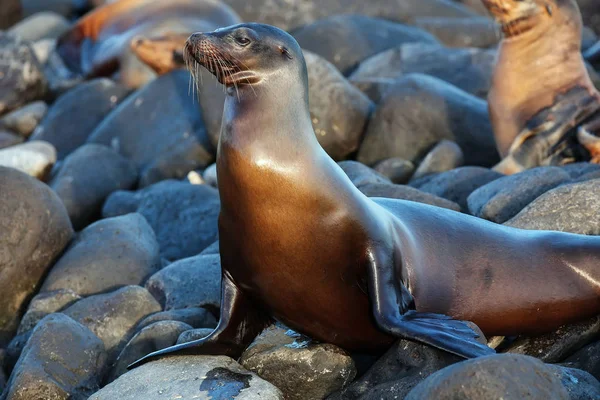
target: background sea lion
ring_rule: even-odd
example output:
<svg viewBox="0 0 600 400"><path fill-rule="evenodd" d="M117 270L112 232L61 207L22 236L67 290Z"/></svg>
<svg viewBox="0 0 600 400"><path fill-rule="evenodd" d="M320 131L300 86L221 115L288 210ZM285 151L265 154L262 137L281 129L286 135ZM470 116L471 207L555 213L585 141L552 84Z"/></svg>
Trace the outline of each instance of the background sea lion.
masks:
<svg viewBox="0 0 600 400"><path fill-rule="evenodd" d="M184 67L183 50L186 41L191 33L169 33L156 37L137 37L132 40L130 46L132 51L139 59L156 73L161 75Z"/></svg>
<svg viewBox="0 0 600 400"><path fill-rule="evenodd" d="M143 0L118 0L95 9L80 19L73 28L58 39L57 51L70 69L88 78L111 75L118 72L120 81L128 87L139 87L155 76L153 72L135 57L130 50L131 39L141 35L158 36L165 34L184 34L199 30L211 30L241 22L236 13L227 6L216 0L173 0L165 1Z"/></svg>
<svg viewBox="0 0 600 400"><path fill-rule="evenodd" d="M504 37L500 45L491 88L488 97L490 115L499 152L504 159L495 169L505 173L513 173L539 165L557 165L589 158L577 139L577 127L584 123L600 109L600 97L589 77L580 51L582 23L578 6L574 0L482 0L490 12L501 25Z"/></svg>
<svg viewBox="0 0 600 400"><path fill-rule="evenodd" d="M462 319L476 322L486 334L501 335L546 331L576 320L597 314L600 310L600 238L553 232L536 232L513 229L456 212L412 202L389 199L369 199L356 188L340 167L329 157L317 141L308 110L307 70L300 47L292 37L277 28L259 24L243 24L207 34L194 34L187 40L185 54L194 72L197 62L207 68L228 89L217 161L221 205L219 229L222 276L221 318L218 327L206 338L153 353L134 366L165 354L222 354L237 357L274 317L297 331L350 350L375 351L387 348L397 336L416 340L467 358L494 352L476 341L476 335Z"/></svg>

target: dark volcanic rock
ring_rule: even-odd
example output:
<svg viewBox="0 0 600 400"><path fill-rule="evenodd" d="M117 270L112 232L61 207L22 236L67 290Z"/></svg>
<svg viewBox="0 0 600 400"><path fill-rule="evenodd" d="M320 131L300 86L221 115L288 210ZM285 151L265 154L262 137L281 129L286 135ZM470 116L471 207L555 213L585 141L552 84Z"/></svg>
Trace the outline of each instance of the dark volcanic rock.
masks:
<svg viewBox="0 0 600 400"><path fill-rule="evenodd" d="M22 41L18 38L0 31L0 115L20 107L30 102L44 98L47 91L47 82L41 67L30 45ZM4 8L4 1L0 8Z"/></svg>
<svg viewBox="0 0 600 400"><path fill-rule="evenodd" d="M356 370L352 358L343 350L333 345L311 343L310 339L276 326L272 326L263 332L243 354L239 361L241 365L279 388L289 400L322 399L333 392L341 389L349 384L355 378Z"/></svg>
<svg viewBox="0 0 600 400"><path fill-rule="evenodd" d="M161 256L171 261L196 255L217 239L218 232L217 221L220 208L220 203L217 189L204 185L194 185L187 183L169 180L161 182L136 192L115 192L107 200L103 209L103 217L108 217L121 215L133 212L137 212L143 215L155 231L161 250Z"/></svg>
<svg viewBox="0 0 600 400"><path fill-rule="evenodd" d="M456 142L464 152L466 164L486 166L493 166L499 159L488 115L486 102L468 94L455 87L435 78L419 74L412 74L403 78L391 87L374 112L358 154L358 161L371 165L390 157L400 157L413 162L424 156L424 153L441 140L446 139Z"/></svg>
<svg viewBox="0 0 600 400"><path fill-rule="evenodd" d="M53 314L44 318L34 330L8 382L7 399L16 400L50 399L57 400L83 400L99 389L106 368L107 356L103 343L89 329L66 316L62 314Z"/></svg>
<svg viewBox="0 0 600 400"><path fill-rule="evenodd" d="M193 307L202 307L206 306L217 310L220 306L221 278L220 255L200 255L195 257L177 261L158 272L148 279L146 287L163 306L165 310L179 309Z"/></svg>
<svg viewBox="0 0 600 400"><path fill-rule="evenodd" d="M137 171L133 163L106 146L91 144L87 144L78 149L66 158L57 175L52 180L50 185L65 204L73 225L76 230L82 229L98 218L105 200L110 194L118 190L132 189L137 180Z"/></svg>
<svg viewBox="0 0 600 400"><path fill-rule="evenodd" d="M593 400L600 399L600 382L590 374L582 370L567 368L555 365L546 365L560 381L567 392L570 400Z"/></svg>
<svg viewBox="0 0 600 400"><path fill-rule="evenodd" d="M338 72L334 66L322 58L305 50L304 55L307 64L309 88L309 109L314 130L319 143L334 160L341 160L358 150L365 128L374 105L367 96L351 84Z"/></svg>
<svg viewBox="0 0 600 400"><path fill-rule="evenodd" d="M205 308L197 307L188 308L161 312L149 316L140 322L137 328L139 330L157 322L164 321L178 321L186 324L190 326L194 329L207 328L215 328L217 325L217 320L214 315Z"/></svg>
<svg viewBox="0 0 600 400"><path fill-rule="evenodd" d="M141 400L190 399L196 398L200 399L273 400L283 400L283 395L275 386L261 379L256 375L244 369L231 358L222 356L180 356L160 359L154 362L148 363L134 369L113 382L89 398L89 400Z"/></svg>
<svg viewBox="0 0 600 400"><path fill-rule="evenodd" d="M56 291L40 293L33 298L29 304L27 311L22 319L17 333L22 334L27 332L34 328L37 323L43 318L48 315L60 311L81 299L81 296L70 290L62 289Z"/></svg>
<svg viewBox="0 0 600 400"><path fill-rule="evenodd" d="M378 53L405 43L435 44L439 42L432 35L420 29L380 19L359 15L337 15L316 22L295 31L293 35L302 48L320 55L337 67L339 71L346 75L365 59Z"/></svg>
<svg viewBox="0 0 600 400"><path fill-rule="evenodd" d="M399 340L358 380L345 389L329 397L328 400L348 400L369 399L388 400L403 399L410 390L430 375L449 365L462 361L459 357L416 342L405 340Z"/></svg>
<svg viewBox="0 0 600 400"><path fill-rule="evenodd" d="M389 184L367 184L358 188L362 193L369 197L379 197L405 200L417 202L445 208L456 211L460 211L461 209L459 205L453 201L419 190L409 186Z"/></svg>
<svg viewBox="0 0 600 400"><path fill-rule="evenodd" d="M0 30L4 30L9 28L21 19L22 13L21 4L21 0L3 0L2 7L0 7Z"/></svg>
<svg viewBox="0 0 600 400"><path fill-rule="evenodd" d="M498 27L492 19L486 17L468 18L426 17L421 17L414 20L414 25L433 34L440 42L449 47L466 47L487 48L496 45L500 40Z"/></svg>
<svg viewBox="0 0 600 400"><path fill-rule="evenodd" d="M93 131L87 142L103 144L109 146L134 162L140 171L140 186L147 186L155 182L170 178L183 178L189 171L209 165L214 159L214 149L208 138L199 107L193 102L189 86L190 75L187 71L179 70L159 77L130 96Z"/></svg>
<svg viewBox="0 0 600 400"><path fill-rule="evenodd" d="M600 380L600 340L583 348L562 362L562 366L583 370L589 373L596 378Z"/></svg>
<svg viewBox="0 0 600 400"><path fill-rule="evenodd" d="M59 160L64 158L84 143L97 125L127 96L128 90L108 79L102 78L84 83L60 96L50 108L48 113L33 133L32 139L47 141L56 147Z"/></svg>
<svg viewBox="0 0 600 400"><path fill-rule="evenodd" d="M507 222L506 225L522 229L539 230L552 230L591 235L600 235L600 214L596 212L600 206L600 178L583 182L561 186L550 191L541 196L531 203L516 216Z"/></svg>
<svg viewBox="0 0 600 400"><path fill-rule="evenodd" d="M24 137L29 137L47 113L48 107L44 101L36 101L5 115L0 121L0 127L6 128Z"/></svg>
<svg viewBox="0 0 600 400"><path fill-rule="evenodd" d="M480 187L485 185L503 176L504 175L486 168L467 166L442 173L426 176L418 180L411 182L411 186L418 188L418 189L455 202L460 205L463 210L468 210L467 199L470 194Z"/></svg>
<svg viewBox="0 0 600 400"><path fill-rule="evenodd" d="M538 167L516 174L500 178L474 191L467 199L470 214L501 224L515 216L525 207L541 195L550 190L571 180L569 174L557 167Z"/></svg>
<svg viewBox="0 0 600 400"><path fill-rule="evenodd" d="M442 140L427 154L420 164L412 179L415 180L419 179L431 174L445 172L462 166L464 162L464 155L460 147L454 142L447 140Z"/></svg>
<svg viewBox="0 0 600 400"><path fill-rule="evenodd" d="M145 317L161 310L160 306L146 289L136 286L129 286L110 293L91 296L77 302L62 312L87 327L103 341L109 356L109 360L113 360L118 355L122 348L135 333L135 326Z"/></svg>
<svg viewBox="0 0 600 400"><path fill-rule="evenodd" d="M366 93L373 93L386 92L373 86L385 85L389 89L400 77L413 73L425 74L440 79L457 87L468 93L481 98L485 98L490 88L493 69L495 62L495 51L472 48L448 48L437 45L411 44L406 44L375 55L364 61L354 73L349 78L351 82Z"/></svg>
<svg viewBox="0 0 600 400"><path fill-rule="evenodd" d="M80 233L65 253L51 270L42 287L41 291L51 291L61 289L69 289L82 296L86 296L115 290L120 287L130 285L142 285L146 279L159 270L161 266L159 254L159 247L152 229L140 214L134 213L124 216L101 220L91 225Z"/></svg>
<svg viewBox="0 0 600 400"><path fill-rule="evenodd" d="M350 179L355 186L358 187L368 184L387 184L391 183L390 179L384 176L373 169L359 162L349 160L340 162L338 164Z"/></svg>
<svg viewBox="0 0 600 400"><path fill-rule="evenodd" d="M0 311L0 346L6 343L17 329L20 317L29 298L38 288L42 278L72 238L73 232L66 210L58 197L47 186L19 171L8 168L0 167L0 240Z"/></svg>

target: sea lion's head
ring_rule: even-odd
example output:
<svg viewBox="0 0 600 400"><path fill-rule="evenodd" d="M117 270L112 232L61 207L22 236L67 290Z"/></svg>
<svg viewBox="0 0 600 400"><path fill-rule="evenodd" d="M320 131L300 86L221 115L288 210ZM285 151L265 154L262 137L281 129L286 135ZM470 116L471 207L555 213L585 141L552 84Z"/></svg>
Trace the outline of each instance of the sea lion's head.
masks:
<svg viewBox="0 0 600 400"><path fill-rule="evenodd" d="M495 19L501 26L504 35L508 38L520 36L534 29L546 27L550 27L557 24L562 25L565 20L572 21L580 20L579 10L574 0L482 0L483 3Z"/></svg>
<svg viewBox="0 0 600 400"><path fill-rule="evenodd" d="M139 36L132 39L130 46L132 51L143 63L147 65L155 72L160 75L165 74L179 68L183 63L183 46L187 37L180 34L167 34L163 36L148 38Z"/></svg>
<svg viewBox="0 0 600 400"><path fill-rule="evenodd" d="M187 39L184 50L184 58L188 67L192 73L197 75L197 64L201 65L214 75L219 82L230 88L234 87L238 89L248 86L255 86L267 81L272 81L280 78L281 88L284 81L306 80L306 68L301 48L292 36L284 31L272 26L262 24L248 23L219 29L209 33L195 33Z"/></svg>

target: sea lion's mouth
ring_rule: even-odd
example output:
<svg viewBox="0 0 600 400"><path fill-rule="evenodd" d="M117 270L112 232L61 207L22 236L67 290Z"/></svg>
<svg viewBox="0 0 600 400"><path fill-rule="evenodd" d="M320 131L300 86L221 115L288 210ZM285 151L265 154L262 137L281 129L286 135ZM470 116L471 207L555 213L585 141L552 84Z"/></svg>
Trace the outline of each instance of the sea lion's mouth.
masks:
<svg viewBox="0 0 600 400"><path fill-rule="evenodd" d="M195 80L200 76L199 66L202 66L215 76L220 83L227 86L238 84L234 76L242 70L236 62L224 52L218 49L218 47L206 40L202 40L198 43L192 44L189 39L184 46L183 57L187 68L191 73Z"/></svg>
<svg viewBox="0 0 600 400"><path fill-rule="evenodd" d="M515 37L524 33L532 29L533 28L533 24L531 20L532 15L527 15L515 19L501 24L501 28L504 34L507 38Z"/></svg>

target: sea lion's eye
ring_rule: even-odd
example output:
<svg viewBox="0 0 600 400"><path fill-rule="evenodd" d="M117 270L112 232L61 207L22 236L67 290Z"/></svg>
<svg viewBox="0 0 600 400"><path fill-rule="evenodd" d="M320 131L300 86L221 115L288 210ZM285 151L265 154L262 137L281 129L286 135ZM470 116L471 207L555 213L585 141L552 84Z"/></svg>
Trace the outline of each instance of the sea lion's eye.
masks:
<svg viewBox="0 0 600 400"><path fill-rule="evenodd" d="M239 45L244 46L248 45L250 43L250 39L247 39L249 38L242 36L238 36L240 37L236 37L235 40Z"/></svg>

